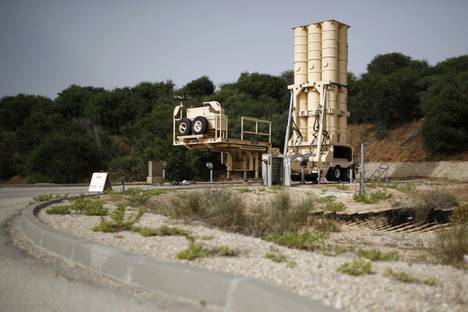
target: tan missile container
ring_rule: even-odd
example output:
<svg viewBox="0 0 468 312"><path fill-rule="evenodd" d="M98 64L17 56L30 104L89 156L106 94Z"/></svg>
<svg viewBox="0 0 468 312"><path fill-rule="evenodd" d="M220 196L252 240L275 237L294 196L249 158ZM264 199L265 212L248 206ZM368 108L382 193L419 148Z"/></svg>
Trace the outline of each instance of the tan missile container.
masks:
<svg viewBox="0 0 468 312"><path fill-rule="evenodd" d="M349 26L335 20L327 20L321 22L294 27L294 85L289 86L292 92L293 100L292 126L293 131L288 144L287 156L291 159L291 173L294 178L305 166L306 174L313 175L326 175L328 180L338 180L346 178L352 159L352 153L347 134L347 118L349 114L347 110L347 96L348 30Z"/></svg>

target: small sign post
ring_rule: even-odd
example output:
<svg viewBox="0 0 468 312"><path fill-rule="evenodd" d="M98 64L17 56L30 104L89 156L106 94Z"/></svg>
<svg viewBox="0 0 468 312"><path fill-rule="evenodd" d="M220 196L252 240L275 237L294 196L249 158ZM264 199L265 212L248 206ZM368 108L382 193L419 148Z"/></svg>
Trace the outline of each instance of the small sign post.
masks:
<svg viewBox="0 0 468 312"><path fill-rule="evenodd" d="M110 178L107 172L94 172L90 183L88 191L91 192L103 192L108 189L111 189L111 185Z"/></svg>

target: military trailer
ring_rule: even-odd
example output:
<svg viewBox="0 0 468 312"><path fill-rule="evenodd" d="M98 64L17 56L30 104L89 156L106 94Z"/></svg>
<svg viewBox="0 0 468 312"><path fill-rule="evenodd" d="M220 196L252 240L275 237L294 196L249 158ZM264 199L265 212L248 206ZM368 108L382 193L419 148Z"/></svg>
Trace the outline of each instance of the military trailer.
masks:
<svg viewBox="0 0 468 312"><path fill-rule="evenodd" d="M195 150L215 151L221 153L221 161L226 167L226 178L231 179L232 172L239 172L244 173L244 176L250 175L259 180L261 167L261 155L265 153L272 153L271 142L271 122L250 117L241 117L241 128L240 139L228 138L229 120L220 103L213 101L209 102L204 102L202 106L184 109L183 104L176 106L173 113L173 145L178 146L183 146L188 149Z"/></svg>

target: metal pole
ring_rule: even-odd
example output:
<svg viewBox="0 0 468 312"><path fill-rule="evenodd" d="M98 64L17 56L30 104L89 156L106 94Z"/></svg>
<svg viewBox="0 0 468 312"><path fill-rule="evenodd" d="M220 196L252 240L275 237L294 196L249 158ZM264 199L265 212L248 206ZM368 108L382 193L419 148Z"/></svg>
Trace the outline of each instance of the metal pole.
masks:
<svg viewBox="0 0 468 312"><path fill-rule="evenodd" d="M125 192L125 182L124 177L121 177L122 192Z"/></svg>
<svg viewBox="0 0 468 312"><path fill-rule="evenodd" d="M288 150L288 144L290 132L291 122L293 107L294 92L292 91L291 90L290 98L290 102L288 116L287 127L285 136L284 149L283 153L286 157Z"/></svg>
<svg viewBox="0 0 468 312"><path fill-rule="evenodd" d="M213 169L210 169L210 183L214 182L213 181Z"/></svg>
<svg viewBox="0 0 468 312"><path fill-rule="evenodd" d="M163 168L162 171L162 181L165 182L165 168Z"/></svg>
<svg viewBox="0 0 468 312"><path fill-rule="evenodd" d="M364 195L366 194L365 187L365 170L364 151L364 145L365 144L361 143L360 160L360 186L359 193L360 195Z"/></svg>

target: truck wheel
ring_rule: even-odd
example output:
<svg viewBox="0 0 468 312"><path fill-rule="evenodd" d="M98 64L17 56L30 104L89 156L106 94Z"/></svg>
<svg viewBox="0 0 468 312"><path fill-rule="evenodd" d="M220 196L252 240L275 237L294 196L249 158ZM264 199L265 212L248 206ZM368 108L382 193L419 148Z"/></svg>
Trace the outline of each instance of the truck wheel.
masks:
<svg viewBox="0 0 468 312"><path fill-rule="evenodd" d="M341 180L344 181L349 182L350 180L350 174L349 172L350 168L348 167L349 168L345 168L341 169Z"/></svg>
<svg viewBox="0 0 468 312"><path fill-rule="evenodd" d="M208 129L208 122L206 118L202 116L198 116L193 120L192 127L192 133L197 135L202 134L206 134Z"/></svg>
<svg viewBox="0 0 468 312"><path fill-rule="evenodd" d="M183 136L190 135L191 131L191 123L190 119L184 117L179 120L176 126L178 135L181 136Z"/></svg>
<svg viewBox="0 0 468 312"><path fill-rule="evenodd" d="M329 181L339 181L341 177L341 167L338 165L334 167L330 167L326 175L326 179Z"/></svg>

